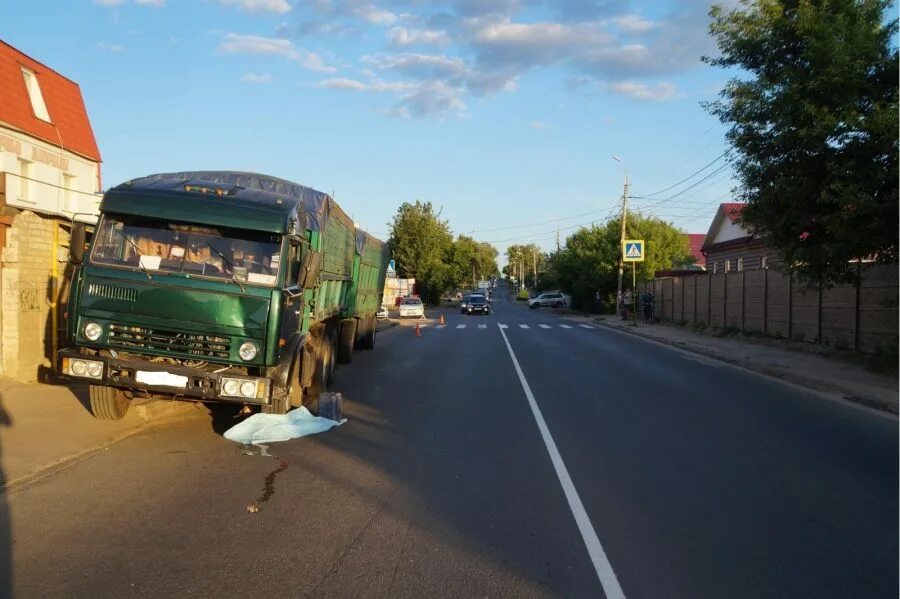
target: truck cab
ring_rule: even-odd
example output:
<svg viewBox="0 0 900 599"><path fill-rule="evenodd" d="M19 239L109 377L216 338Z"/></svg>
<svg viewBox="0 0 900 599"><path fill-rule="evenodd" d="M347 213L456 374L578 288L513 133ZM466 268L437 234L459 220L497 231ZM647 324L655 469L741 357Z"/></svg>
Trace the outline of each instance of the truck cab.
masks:
<svg viewBox="0 0 900 599"><path fill-rule="evenodd" d="M354 347L374 347L375 315L382 292L388 255L384 244L358 231L328 195L283 180L249 173L217 171L152 175L111 188L100 203L101 216L89 247L73 242L71 260L76 266L67 313L68 342L57 358L58 375L87 382L92 410L98 418L122 418L133 399L163 396L180 400L249 404L268 412L283 413L322 391L330 383L337 360L347 363Z"/></svg>

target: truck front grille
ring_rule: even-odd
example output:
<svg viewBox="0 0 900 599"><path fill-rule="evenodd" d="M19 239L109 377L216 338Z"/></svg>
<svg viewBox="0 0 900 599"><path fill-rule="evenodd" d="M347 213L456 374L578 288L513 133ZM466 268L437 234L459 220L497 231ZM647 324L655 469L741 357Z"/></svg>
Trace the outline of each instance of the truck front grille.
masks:
<svg viewBox="0 0 900 599"><path fill-rule="evenodd" d="M137 350L141 349L181 354L189 356L225 359L230 358L231 338L222 336L191 333L117 324L110 324L108 342L110 346L118 347L130 350Z"/></svg>

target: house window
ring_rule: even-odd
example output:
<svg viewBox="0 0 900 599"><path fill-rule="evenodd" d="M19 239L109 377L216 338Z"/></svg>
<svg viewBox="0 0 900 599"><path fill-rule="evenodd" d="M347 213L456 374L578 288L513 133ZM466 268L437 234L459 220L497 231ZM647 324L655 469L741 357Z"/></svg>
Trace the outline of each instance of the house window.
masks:
<svg viewBox="0 0 900 599"><path fill-rule="evenodd" d="M713 264L713 273L716 274L718 273L719 267L719 261L714 261Z"/></svg>
<svg viewBox="0 0 900 599"><path fill-rule="evenodd" d="M740 273L743 269L743 258L739 258L737 259L736 270Z"/></svg>
<svg viewBox="0 0 900 599"><path fill-rule="evenodd" d="M19 180L18 197L21 200L29 200L30 194L31 162L20 158L18 161L18 182Z"/></svg>
<svg viewBox="0 0 900 599"><path fill-rule="evenodd" d="M36 74L29 69L22 67L22 72L34 115L38 118L47 122L51 122L49 114L44 101Z"/></svg>
<svg viewBox="0 0 900 599"><path fill-rule="evenodd" d="M760 267L765 270L768 266L767 261L767 256L762 256L760 260Z"/></svg>
<svg viewBox="0 0 900 599"><path fill-rule="evenodd" d="M724 272L727 273L731 270L731 260L725 260L724 263Z"/></svg>

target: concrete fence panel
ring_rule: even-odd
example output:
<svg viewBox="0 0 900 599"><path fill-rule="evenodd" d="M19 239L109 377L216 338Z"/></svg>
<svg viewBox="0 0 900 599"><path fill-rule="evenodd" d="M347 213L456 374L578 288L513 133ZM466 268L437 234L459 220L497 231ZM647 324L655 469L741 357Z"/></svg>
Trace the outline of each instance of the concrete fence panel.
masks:
<svg viewBox="0 0 900 599"><path fill-rule="evenodd" d="M725 326L742 331L744 295L743 289L744 281L744 273L741 272L723 274L726 286L725 293Z"/></svg>
<svg viewBox="0 0 900 599"><path fill-rule="evenodd" d="M791 338L795 340L814 342L818 342L819 286L794 281L791 288L791 312L790 316L791 328Z"/></svg>
<svg viewBox="0 0 900 599"><path fill-rule="evenodd" d="M859 296L859 336L858 349L869 352L897 341L898 301L898 273L896 265L874 265L872 266L863 266L861 270Z"/></svg>
<svg viewBox="0 0 900 599"><path fill-rule="evenodd" d="M776 270L766 269L766 312L765 331L767 335L775 337L788 337L790 330L790 290L791 284L790 277Z"/></svg>
<svg viewBox="0 0 900 599"><path fill-rule="evenodd" d="M710 288L709 299L709 326L716 328L724 328L725 324L726 290L726 282L725 278L727 274L718 274L708 275Z"/></svg>
<svg viewBox="0 0 900 599"><path fill-rule="evenodd" d="M696 312L695 324L703 326L709 326L711 307L710 303L711 283L710 285L711 277L707 275L705 276L696 276L695 314Z"/></svg>
<svg viewBox="0 0 900 599"><path fill-rule="evenodd" d="M764 333L766 312L765 298L766 290L766 275L768 270L764 269L744 270L743 294L744 298L743 307L743 332Z"/></svg>

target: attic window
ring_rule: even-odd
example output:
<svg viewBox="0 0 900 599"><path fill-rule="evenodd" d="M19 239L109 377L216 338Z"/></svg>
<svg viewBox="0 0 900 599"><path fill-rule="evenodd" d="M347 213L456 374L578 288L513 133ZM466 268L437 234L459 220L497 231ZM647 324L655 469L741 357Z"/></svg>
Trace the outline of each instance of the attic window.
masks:
<svg viewBox="0 0 900 599"><path fill-rule="evenodd" d="M38 118L47 122L51 122L50 117L45 104L36 74L32 70L22 67L22 72L34 115Z"/></svg>

